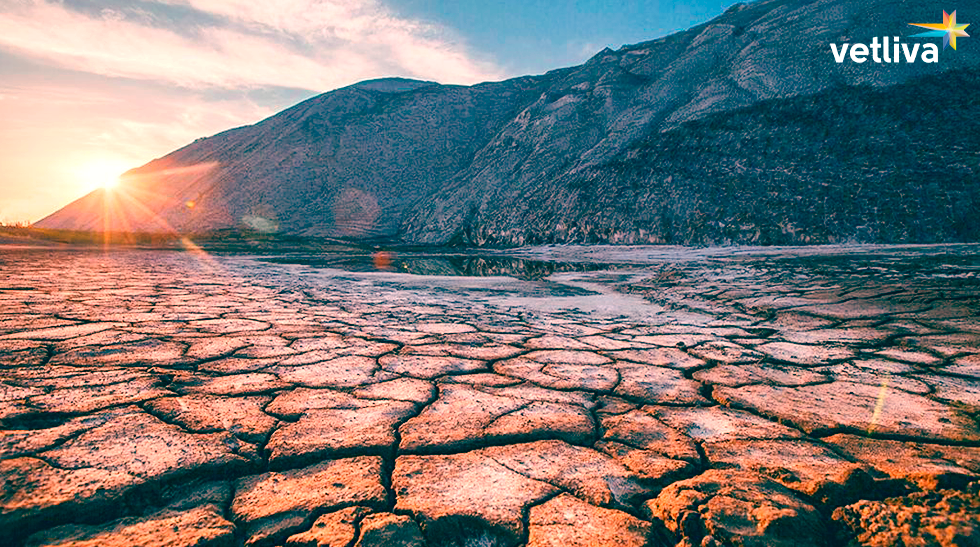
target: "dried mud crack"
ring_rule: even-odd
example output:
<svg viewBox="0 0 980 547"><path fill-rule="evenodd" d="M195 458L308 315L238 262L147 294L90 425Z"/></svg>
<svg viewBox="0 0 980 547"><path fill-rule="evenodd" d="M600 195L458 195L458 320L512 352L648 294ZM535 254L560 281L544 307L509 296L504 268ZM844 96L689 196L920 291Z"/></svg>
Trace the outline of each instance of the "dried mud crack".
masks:
<svg viewBox="0 0 980 547"><path fill-rule="evenodd" d="M574 546L975 545L980 534L980 250L966 248L945 253L862 256L740 256L559 275L545 281L457 280L327 272L242 258L145 251L108 252L52 250L0 251L4 288L0 295L0 544L18 546Z"/></svg>

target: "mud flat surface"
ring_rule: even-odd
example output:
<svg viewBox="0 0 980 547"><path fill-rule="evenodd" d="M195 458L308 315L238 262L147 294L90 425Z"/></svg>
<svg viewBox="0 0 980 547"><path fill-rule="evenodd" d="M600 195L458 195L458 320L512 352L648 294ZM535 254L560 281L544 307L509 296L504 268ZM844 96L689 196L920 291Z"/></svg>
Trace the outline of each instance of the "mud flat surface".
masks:
<svg viewBox="0 0 980 547"><path fill-rule="evenodd" d="M198 252L0 248L0 544L37 546L665 546L978 545L980 541L980 247L713 250L569 248L529 249L510 257L379 256L345 271L346 258L211 256Z"/></svg>

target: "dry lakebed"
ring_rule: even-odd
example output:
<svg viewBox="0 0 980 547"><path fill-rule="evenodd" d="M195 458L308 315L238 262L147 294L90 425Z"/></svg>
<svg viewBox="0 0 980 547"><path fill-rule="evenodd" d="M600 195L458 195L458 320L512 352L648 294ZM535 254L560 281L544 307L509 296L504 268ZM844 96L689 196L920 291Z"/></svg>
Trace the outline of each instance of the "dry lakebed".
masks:
<svg viewBox="0 0 980 547"><path fill-rule="evenodd" d="M200 250L79 249L0 246L0 544L14 546L638 546L980 546L980 246L683 249L648 247L540 247L505 253L404 253L346 256L208 254Z"/></svg>

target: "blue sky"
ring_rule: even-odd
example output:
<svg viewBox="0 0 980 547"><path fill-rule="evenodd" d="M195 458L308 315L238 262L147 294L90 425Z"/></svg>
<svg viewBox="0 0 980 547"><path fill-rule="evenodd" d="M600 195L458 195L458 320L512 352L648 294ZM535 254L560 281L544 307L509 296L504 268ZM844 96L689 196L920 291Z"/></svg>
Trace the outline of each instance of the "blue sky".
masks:
<svg viewBox="0 0 980 547"><path fill-rule="evenodd" d="M687 2L671 2L656 0L580 0L573 1L547 0L500 0L449 2L442 0L393 0L388 4L398 13L437 22L457 31L474 50L488 55L511 74L527 74L540 73L557 67L579 64L604 47L617 48L622 45L645 41L691 27L718 15L736 2L732 0L695 0Z"/></svg>
<svg viewBox="0 0 980 547"><path fill-rule="evenodd" d="M657 1L541 0L457 1L421 0L0 0L0 222L35 221L77 198L116 179L117 175L203 136L260 120L306 98L366 79L398 75L460 85L502 79L581 63L603 48L650 40L707 21L736 2L729 0L696 0L682 4Z"/></svg>

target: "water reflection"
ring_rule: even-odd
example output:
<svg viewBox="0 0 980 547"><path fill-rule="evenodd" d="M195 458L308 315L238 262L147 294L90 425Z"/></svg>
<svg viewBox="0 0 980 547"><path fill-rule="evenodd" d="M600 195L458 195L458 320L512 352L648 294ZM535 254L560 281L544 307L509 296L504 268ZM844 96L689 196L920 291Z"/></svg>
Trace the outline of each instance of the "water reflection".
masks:
<svg viewBox="0 0 980 547"><path fill-rule="evenodd" d="M380 252L364 254L282 256L264 260L268 262L282 264L297 264L320 268L332 268L355 272L393 272L432 276L461 276L478 277L507 276L525 280L540 280L559 272L585 272L615 269L624 265L589 262L558 262L501 256L449 255L433 255L410 253Z"/></svg>
<svg viewBox="0 0 980 547"><path fill-rule="evenodd" d="M657 286L670 286L692 277L729 278L750 275L763 275L773 282L793 284L805 279L875 278L896 281L929 278L960 278L962 283L977 283L980 279L980 245L933 248L914 248L892 247L856 248L706 249L686 249L667 252L660 248L621 248L543 249L540 254L514 255L483 251L454 249L371 251L364 249L334 249L311 253L306 251L268 257L264 260L271 263L294 264L356 272L393 272L429 276L456 276L479 277L506 276L523 280L541 280L556 273L619 270L643 271Z"/></svg>

